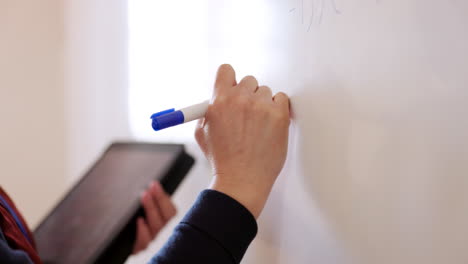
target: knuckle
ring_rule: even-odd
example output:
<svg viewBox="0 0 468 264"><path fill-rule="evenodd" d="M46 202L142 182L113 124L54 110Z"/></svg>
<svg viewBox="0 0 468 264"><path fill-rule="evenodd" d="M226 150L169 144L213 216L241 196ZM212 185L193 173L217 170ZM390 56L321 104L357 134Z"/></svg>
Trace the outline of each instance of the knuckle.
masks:
<svg viewBox="0 0 468 264"><path fill-rule="evenodd" d="M263 89L267 91L270 91L271 93L271 88L268 86L260 86L259 88Z"/></svg>
<svg viewBox="0 0 468 264"><path fill-rule="evenodd" d="M289 99L288 98L288 97L284 92L280 92L278 93L274 96L281 100Z"/></svg>
<svg viewBox="0 0 468 264"><path fill-rule="evenodd" d="M241 82L244 85L253 85L257 86L258 85L258 81L257 80L254 76L250 75L246 76L245 76Z"/></svg>
<svg viewBox="0 0 468 264"><path fill-rule="evenodd" d="M251 75L248 75L244 77L243 80L246 81L256 81L256 78L255 77Z"/></svg>
<svg viewBox="0 0 468 264"><path fill-rule="evenodd" d="M219 66L219 71L225 71L233 69L231 65L229 64L223 64Z"/></svg>
<svg viewBox="0 0 468 264"><path fill-rule="evenodd" d="M282 92L280 92L276 94L275 97L277 97L281 100L289 100L289 99L288 95Z"/></svg>

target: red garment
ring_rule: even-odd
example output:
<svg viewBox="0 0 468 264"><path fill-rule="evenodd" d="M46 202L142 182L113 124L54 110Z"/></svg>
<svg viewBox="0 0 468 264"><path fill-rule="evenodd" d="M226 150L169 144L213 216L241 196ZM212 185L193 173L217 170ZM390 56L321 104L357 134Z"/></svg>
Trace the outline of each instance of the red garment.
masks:
<svg viewBox="0 0 468 264"><path fill-rule="evenodd" d="M7 201L9 205L15 212L20 219L27 230L28 236L31 238L32 242L31 242L25 237L16 223L13 217L6 208L0 205L0 227L6 239L8 244L12 249L16 249L21 250L27 253L31 260L33 262L37 264L42 264L42 263L37 252L34 240L33 235L24 219L9 196L5 193L0 186L0 195Z"/></svg>

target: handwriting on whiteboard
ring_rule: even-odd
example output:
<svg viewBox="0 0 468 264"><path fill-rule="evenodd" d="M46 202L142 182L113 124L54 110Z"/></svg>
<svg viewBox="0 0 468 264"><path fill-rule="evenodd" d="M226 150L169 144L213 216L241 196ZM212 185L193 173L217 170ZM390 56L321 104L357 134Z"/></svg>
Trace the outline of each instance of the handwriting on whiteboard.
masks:
<svg viewBox="0 0 468 264"><path fill-rule="evenodd" d="M309 32L313 25L321 25L325 11L331 10L333 14L337 15L342 14L335 1L336 0L300 0L295 2L297 6L290 9L289 12L292 13L299 13L301 24L307 26L307 31Z"/></svg>
<svg viewBox="0 0 468 264"><path fill-rule="evenodd" d="M298 13L300 17L301 24L307 27L307 32L309 32L314 25L319 25L321 24L325 14L341 15L342 13L339 5L336 0L295 0L295 6L289 9L289 13ZM380 0L375 0L376 4L380 2Z"/></svg>

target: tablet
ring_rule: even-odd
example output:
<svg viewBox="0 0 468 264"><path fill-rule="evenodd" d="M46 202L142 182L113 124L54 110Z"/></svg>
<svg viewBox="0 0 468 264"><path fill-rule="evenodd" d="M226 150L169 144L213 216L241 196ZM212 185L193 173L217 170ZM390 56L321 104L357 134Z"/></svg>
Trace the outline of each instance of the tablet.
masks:
<svg viewBox="0 0 468 264"><path fill-rule="evenodd" d="M79 182L66 194L64 198L41 223L34 232L39 254L44 263L48 264L99 263L123 263L131 253L135 238L136 224L136 218L143 213L140 201L141 194L148 188L150 183L155 180L160 181L167 193L172 194L180 183L193 164L193 158L185 153L183 145L140 143L120 143L112 144Z"/></svg>

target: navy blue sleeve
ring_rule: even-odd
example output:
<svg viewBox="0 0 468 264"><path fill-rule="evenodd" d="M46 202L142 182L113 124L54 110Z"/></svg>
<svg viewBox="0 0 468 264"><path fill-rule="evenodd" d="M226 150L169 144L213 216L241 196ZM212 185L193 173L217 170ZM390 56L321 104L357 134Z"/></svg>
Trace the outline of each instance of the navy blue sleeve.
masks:
<svg viewBox="0 0 468 264"><path fill-rule="evenodd" d="M212 190L205 190L200 194L195 203L184 218L174 230L172 235L163 247L153 258L149 263L152 264L173 264L198 263L235 264L240 263L248 247L257 234L257 224L255 219L251 213L242 205L230 197L220 192Z"/></svg>
<svg viewBox="0 0 468 264"><path fill-rule="evenodd" d="M25 252L18 250L11 249L9 246L1 229L0 230L0 263L5 264L33 264L29 257Z"/></svg>

